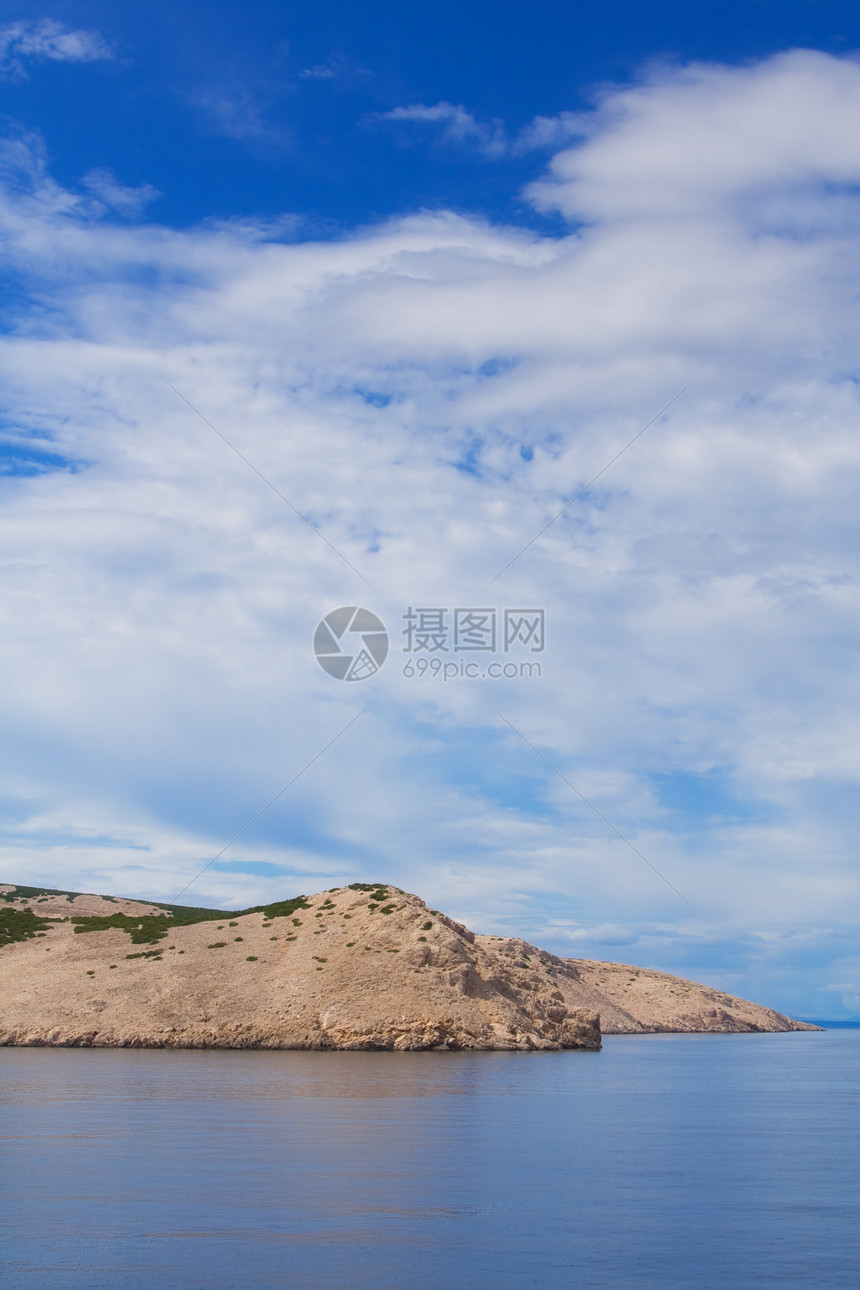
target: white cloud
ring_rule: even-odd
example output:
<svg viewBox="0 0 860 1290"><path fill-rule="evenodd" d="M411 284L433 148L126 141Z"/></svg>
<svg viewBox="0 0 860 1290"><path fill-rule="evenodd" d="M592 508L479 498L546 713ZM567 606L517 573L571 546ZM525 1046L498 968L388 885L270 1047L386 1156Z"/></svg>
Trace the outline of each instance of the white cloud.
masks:
<svg viewBox="0 0 860 1290"><path fill-rule="evenodd" d="M10 272L28 296L0 343L0 367L9 396L9 449L29 470L4 479L2 592L14 625L4 647L11 877L170 897L376 693L377 702L228 855L191 890L234 905L268 892L371 876L417 890L484 930L514 927L538 940L598 949L601 934L640 937L623 955L702 977L702 964L728 973L739 992L781 1006L839 979L853 886L845 790L853 773L847 670L857 583L851 539L857 403L848 320L854 313L845 181L857 176L842 136L859 69L823 55L791 55L748 68L675 71L601 101L578 146L557 158L535 196L590 224L558 239L446 214L395 220L328 243L279 243L260 225L184 230L94 222L91 205L53 184L33 139L12 140L0 217ZM695 916L487 708L477 687L400 678L397 653L366 687L338 685L316 667L309 640L324 611L366 599L397 633L405 604L480 605L546 605L549 627L542 682L500 685L487 695L696 906ZM375 585L373 594L163 384L170 379ZM490 578L695 374L694 387L489 590ZM652 124L658 186L630 166L644 140ZM764 133L776 155L759 166ZM702 159L720 155L716 181Z"/></svg>
<svg viewBox="0 0 860 1290"><path fill-rule="evenodd" d="M476 150L490 160L499 160L533 151L549 151L562 146L573 137L585 133L580 114L563 112L554 117L536 116L529 124L512 134L507 131L503 122L497 119L490 122L480 121L463 106L441 101L434 105L416 104L398 107L375 116L376 121L407 122L441 127L441 139L446 145Z"/></svg>
<svg viewBox="0 0 860 1290"><path fill-rule="evenodd" d="M153 186L147 183L134 187L126 186L119 183L111 171L106 169L94 169L84 176L83 184L105 207L123 215L134 216L140 214L145 207L161 195Z"/></svg>
<svg viewBox="0 0 860 1290"><path fill-rule="evenodd" d="M22 21L9 24L0 29L0 73L11 79L26 79L25 61L42 61L85 62L112 60L115 56L108 43L96 30L70 30L60 23L49 18L38 21Z"/></svg>
<svg viewBox="0 0 860 1290"><path fill-rule="evenodd" d="M434 105L415 104L401 107L377 115L376 119L381 121L408 122L442 126L441 137L445 143L458 146L466 144L494 160L506 154L508 149L503 123L499 121L488 123L480 122L462 106L441 101Z"/></svg>
<svg viewBox="0 0 860 1290"><path fill-rule="evenodd" d="M860 170L860 141L847 124L860 113L860 68L853 60L837 60L817 51L797 50L777 56L763 64L733 68L700 64L656 74L643 84L607 93L595 113L580 116L575 124L600 146L574 148L553 158L550 178L532 184L529 195L541 209L555 209L576 218L708 216L728 202L758 203L787 189L792 195L813 184L855 184Z"/></svg>

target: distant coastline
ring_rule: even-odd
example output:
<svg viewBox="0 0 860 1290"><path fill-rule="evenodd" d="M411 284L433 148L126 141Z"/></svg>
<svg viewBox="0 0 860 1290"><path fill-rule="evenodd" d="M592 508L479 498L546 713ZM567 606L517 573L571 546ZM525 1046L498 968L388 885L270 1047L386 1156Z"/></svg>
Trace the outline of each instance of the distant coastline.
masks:
<svg viewBox="0 0 860 1290"><path fill-rule="evenodd" d="M824 1019L798 1018L798 1020L802 1020L808 1024L827 1030L832 1029L860 1029L860 1017L845 1019Z"/></svg>

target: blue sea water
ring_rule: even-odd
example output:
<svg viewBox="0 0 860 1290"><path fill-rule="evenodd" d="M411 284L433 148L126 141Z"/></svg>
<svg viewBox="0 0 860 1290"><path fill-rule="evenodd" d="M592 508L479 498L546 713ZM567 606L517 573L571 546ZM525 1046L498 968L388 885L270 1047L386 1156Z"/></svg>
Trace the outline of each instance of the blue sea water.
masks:
<svg viewBox="0 0 860 1290"><path fill-rule="evenodd" d="M270 1287L513 1290L562 1287L572 1290L837 1290L857 1286L857 1083L860 1031L819 1034L607 1037L602 1053L302 1053L0 1049L0 1220L4 1234L0 1278L8 1290L266 1290Z"/></svg>

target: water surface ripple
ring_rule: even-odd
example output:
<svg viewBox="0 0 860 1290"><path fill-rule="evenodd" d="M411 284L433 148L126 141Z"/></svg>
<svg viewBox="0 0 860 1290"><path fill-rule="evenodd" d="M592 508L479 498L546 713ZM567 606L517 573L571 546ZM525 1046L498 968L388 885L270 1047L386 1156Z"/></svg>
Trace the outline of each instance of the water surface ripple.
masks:
<svg viewBox="0 0 860 1290"><path fill-rule="evenodd" d="M266 1290L270 1287L505 1290L560 1287L587 1290L837 1290L858 1285L855 1210L858 1194L856 1077L860 1031L823 1034L607 1037L603 1053L347 1053L0 1049L2 1273L8 1290Z"/></svg>

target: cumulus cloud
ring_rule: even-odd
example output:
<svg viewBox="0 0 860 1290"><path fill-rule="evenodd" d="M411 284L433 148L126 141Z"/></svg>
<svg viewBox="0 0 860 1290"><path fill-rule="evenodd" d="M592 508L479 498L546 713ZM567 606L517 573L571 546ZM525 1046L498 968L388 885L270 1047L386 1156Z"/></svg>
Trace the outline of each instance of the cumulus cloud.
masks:
<svg viewBox="0 0 860 1290"><path fill-rule="evenodd" d="M595 113L575 119L579 129L601 145L568 150L553 158L549 177L533 184L528 193L537 206L577 217L606 218L621 210L625 216L707 215L727 202L753 202L818 184L855 184L860 166L860 139L846 124L860 112L860 77L856 61L838 61L816 51L797 50L775 57L766 64L733 68L697 65L659 73L641 85L607 93Z"/></svg>
<svg viewBox="0 0 860 1290"><path fill-rule="evenodd" d="M613 958L600 939L626 945L624 957L712 979L766 1002L822 1015L826 986L845 983L852 876L846 791L854 773L846 677L857 584L851 533L857 404L850 336L856 167L842 135L860 72L850 61L797 53L747 68L690 68L605 97L532 194L570 215L575 231L556 238L445 213L392 220L331 242L281 242L254 224L181 230L96 222L86 204L52 183L34 139L13 139L0 217L14 295L0 349L9 408L5 441L3 594L17 628L4 641L9 877L170 898L374 696L377 701L191 891L230 904L372 876L417 890L484 930L515 929L562 950ZM548 626L542 679L485 686L404 678L399 616L408 605L545 606ZM325 676L310 649L316 622L332 607L366 602L392 629L393 653L378 679L352 687ZM486 705L485 696L693 902L693 914ZM487 582L695 375L695 385L488 590ZM160 379L171 381L370 582L369 589ZM630 166L653 133L659 185Z"/></svg>
<svg viewBox="0 0 860 1290"><path fill-rule="evenodd" d="M22 21L9 24L0 29L0 74L10 79L21 80L26 79L25 62L40 61L86 62L112 60L115 56L108 43L97 31L80 29L70 30L61 23L50 19L36 21Z"/></svg>

